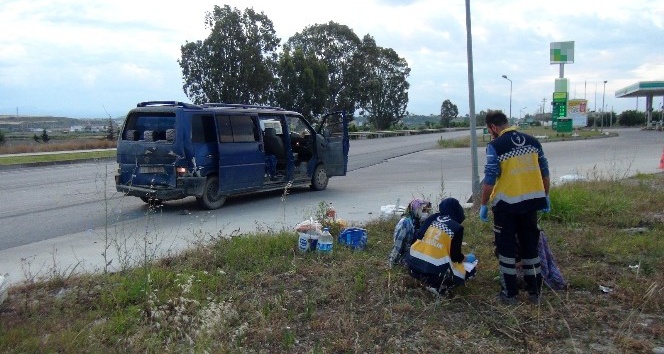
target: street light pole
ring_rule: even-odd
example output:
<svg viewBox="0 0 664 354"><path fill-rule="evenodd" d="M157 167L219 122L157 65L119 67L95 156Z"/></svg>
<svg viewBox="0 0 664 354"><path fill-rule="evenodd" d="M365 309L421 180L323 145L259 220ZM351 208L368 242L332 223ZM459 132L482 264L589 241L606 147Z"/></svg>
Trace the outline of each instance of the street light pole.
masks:
<svg viewBox="0 0 664 354"><path fill-rule="evenodd" d="M512 117L511 113L512 101L512 80L507 77L506 75L503 75L501 76L510 82L510 97L509 114L509 115L510 120Z"/></svg>
<svg viewBox="0 0 664 354"><path fill-rule="evenodd" d="M520 113L519 120L521 120L522 116L522 111L528 107L524 107L520 109Z"/></svg>
<svg viewBox="0 0 664 354"><path fill-rule="evenodd" d="M604 111L605 111L604 107L605 101L604 102L605 96L605 89L607 81L608 80L604 80L603 98L602 99L602 112L601 125L603 129L604 117Z"/></svg>

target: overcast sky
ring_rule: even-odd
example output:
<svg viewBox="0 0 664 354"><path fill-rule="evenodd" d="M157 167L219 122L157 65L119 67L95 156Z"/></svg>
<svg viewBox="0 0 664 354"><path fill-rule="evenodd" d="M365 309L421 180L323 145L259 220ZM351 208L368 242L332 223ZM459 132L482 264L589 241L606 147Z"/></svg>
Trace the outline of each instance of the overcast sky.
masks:
<svg viewBox="0 0 664 354"><path fill-rule="evenodd" d="M333 21L351 28L361 38L368 33L375 38L377 45L394 49L411 67L408 111L412 114L439 114L442 101L449 99L458 106L460 115L469 113L469 95L466 40L465 2L461 0L338 0L334 1L258 0L168 2L135 0L1 0L0 5L0 102L0 115L46 115L85 118L121 117L138 102L150 100L176 100L189 102L182 89L182 73L178 63L180 47L188 41L204 40L209 33L204 24L204 14L225 3L240 10L251 8L271 18L277 35L283 42L307 26ZM575 0L471 0L471 10L476 110L501 109L508 114L510 105L510 83L502 74L512 80L512 117L541 111L543 102L548 113L559 66L549 64L550 42L575 41L575 62L564 66L565 77L570 80L570 98L587 98L589 110L601 110L603 99L607 110L645 109L645 98L615 98L615 91L640 81L664 81L664 1L645 0L597 1ZM655 109L661 109L663 97L655 97Z"/></svg>

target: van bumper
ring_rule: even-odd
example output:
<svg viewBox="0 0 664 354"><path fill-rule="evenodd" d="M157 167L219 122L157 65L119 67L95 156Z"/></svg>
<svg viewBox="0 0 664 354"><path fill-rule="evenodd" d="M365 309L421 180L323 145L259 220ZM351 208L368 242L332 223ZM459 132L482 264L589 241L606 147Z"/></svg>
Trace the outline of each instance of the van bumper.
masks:
<svg viewBox="0 0 664 354"><path fill-rule="evenodd" d="M204 177L178 177L176 180L176 187L154 186L142 186L118 184L119 176L116 175L116 190L125 195L130 196L152 198L162 200L170 200L181 199L190 196L202 196L204 190L206 178Z"/></svg>

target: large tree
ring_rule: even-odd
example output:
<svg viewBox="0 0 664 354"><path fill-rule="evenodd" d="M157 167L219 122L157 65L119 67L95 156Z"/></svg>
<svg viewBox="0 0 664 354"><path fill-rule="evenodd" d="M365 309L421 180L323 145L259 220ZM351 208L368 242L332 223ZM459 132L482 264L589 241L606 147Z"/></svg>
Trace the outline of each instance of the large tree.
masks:
<svg viewBox="0 0 664 354"><path fill-rule="evenodd" d="M324 61L318 59L312 52L306 55L301 48L297 48L291 54L291 49L286 45L279 57L279 62L277 71L279 79L276 85L275 94L275 100L277 105L284 108L300 112L306 117L311 120L315 117L324 113L326 101L329 93L328 74L327 67Z"/></svg>
<svg viewBox="0 0 664 354"><path fill-rule="evenodd" d="M252 9L247 9L242 12L227 5L220 7L215 5L213 12L208 12L205 18L206 28L210 28L210 34L204 41L188 42L181 47L181 59L178 61L182 69L184 83L183 88L185 93L194 103L217 102L262 104L271 102L272 98L277 56L276 51L279 45L280 39L276 37L272 21L262 13L257 13Z"/></svg>
<svg viewBox="0 0 664 354"><path fill-rule="evenodd" d="M384 48L377 46L375 41L370 35L366 35L363 39L361 56L364 60L362 80L360 95L360 108L368 112L368 121L378 129L386 129L398 122L405 114L408 101L408 94L409 84L406 80L410 73L410 69L404 59L399 57L397 53L391 48Z"/></svg>
<svg viewBox="0 0 664 354"><path fill-rule="evenodd" d="M458 116L458 107L454 104L447 98L441 105L441 127L449 127L451 120Z"/></svg>
<svg viewBox="0 0 664 354"><path fill-rule="evenodd" d="M356 109L360 83L362 78L351 74L358 57L361 43L360 38L348 27L331 21L326 24L319 24L307 27L301 32L297 33L287 40L287 45L291 48L301 48L306 55L312 53L326 64L329 77L329 94L325 107L328 111L341 110L352 112Z"/></svg>

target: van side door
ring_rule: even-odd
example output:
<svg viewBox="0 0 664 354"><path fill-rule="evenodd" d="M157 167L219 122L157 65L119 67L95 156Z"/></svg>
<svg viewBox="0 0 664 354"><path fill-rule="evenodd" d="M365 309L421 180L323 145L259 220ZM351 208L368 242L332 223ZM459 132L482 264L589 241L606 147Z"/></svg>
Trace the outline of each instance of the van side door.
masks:
<svg viewBox="0 0 664 354"><path fill-rule="evenodd" d="M344 112L334 112L326 115L322 118L318 127L318 134L316 140L317 153L324 164L328 176L345 176L347 171L349 146L349 140L348 123Z"/></svg>
<svg viewBox="0 0 664 354"><path fill-rule="evenodd" d="M230 192L255 190L262 187L265 170L265 155L259 133L260 131L257 118L251 115L231 114L219 114L215 116L219 141L218 147L219 155L219 192L226 195Z"/></svg>
<svg viewBox="0 0 664 354"><path fill-rule="evenodd" d="M193 169L196 176L206 176L211 173L217 172L219 167L218 158L219 160L218 141L216 131L214 115L210 113L206 114L194 114L191 118L191 151L187 151L186 156L189 158L190 168Z"/></svg>

